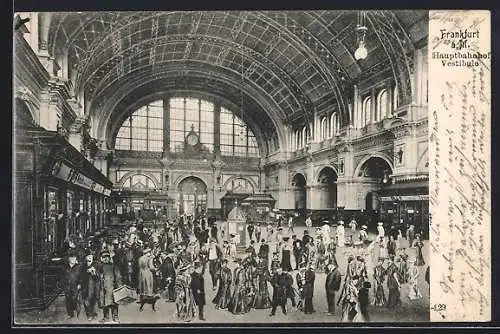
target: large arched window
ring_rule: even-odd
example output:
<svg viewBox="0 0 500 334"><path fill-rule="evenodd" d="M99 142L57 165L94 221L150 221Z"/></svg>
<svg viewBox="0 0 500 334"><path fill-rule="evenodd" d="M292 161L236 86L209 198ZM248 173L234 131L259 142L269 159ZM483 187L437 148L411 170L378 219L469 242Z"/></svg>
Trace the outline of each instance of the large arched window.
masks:
<svg viewBox="0 0 500 334"><path fill-rule="evenodd" d="M376 121L379 121L388 117L387 98L387 91L384 89L379 92L377 99L377 114Z"/></svg>
<svg viewBox="0 0 500 334"><path fill-rule="evenodd" d="M320 131L321 132L320 135L321 140L324 140L328 138L329 131L328 130L328 121L327 117L323 117L321 120Z"/></svg>
<svg viewBox="0 0 500 334"><path fill-rule="evenodd" d="M148 104L140 108L125 120L117 134L115 146L116 149L142 151L152 151L161 152L163 149L163 102L160 100Z"/></svg>
<svg viewBox="0 0 500 334"><path fill-rule="evenodd" d="M220 117L220 149L222 154L238 156L259 157L259 152L257 142L253 133L243 121L232 112L224 108L221 108Z"/></svg>
<svg viewBox="0 0 500 334"><path fill-rule="evenodd" d="M362 115L361 122L361 127L363 127L370 123L371 108L371 104L372 102L371 97L366 97L363 101Z"/></svg>
<svg viewBox="0 0 500 334"><path fill-rule="evenodd" d="M330 136L332 137L336 136L339 132L340 126L339 117L337 112L334 112L331 116L330 118L331 130Z"/></svg>
<svg viewBox="0 0 500 334"><path fill-rule="evenodd" d="M179 97L173 97L164 104L169 106L169 110L164 110L163 100L152 102L136 110L122 125L116 138L115 148L119 150L130 150L163 152L164 131L168 131L168 136L170 140L170 151L175 152L183 152L185 140L190 131L195 131L199 136L202 150L213 152L215 141L215 103L195 98ZM259 157L260 153L257 141L253 133L245 123L231 111L220 107L220 150L223 155L250 157ZM170 115L170 128L163 129L164 112ZM272 147L275 151L278 146L277 137L272 140Z"/></svg>
<svg viewBox="0 0 500 334"><path fill-rule="evenodd" d="M171 150L174 152L180 152L184 150L184 144L185 138L190 131L193 130L200 135L200 142L208 151L213 151L214 141L214 104L210 102L193 98L176 98L170 98L169 104L170 108L170 136Z"/></svg>

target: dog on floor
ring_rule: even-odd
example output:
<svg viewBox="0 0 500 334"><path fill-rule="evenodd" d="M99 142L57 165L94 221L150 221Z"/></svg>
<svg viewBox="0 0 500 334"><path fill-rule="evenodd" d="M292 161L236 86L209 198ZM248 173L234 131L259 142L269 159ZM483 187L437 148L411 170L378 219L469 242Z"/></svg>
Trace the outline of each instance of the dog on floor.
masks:
<svg viewBox="0 0 500 334"><path fill-rule="evenodd" d="M135 303L140 304L140 306L139 311L143 312L143 308L145 304L149 304L152 305L152 308L155 313L156 311L155 306L156 302L160 299L160 296L158 295L150 296L146 296L142 295L144 296L140 296L139 300Z"/></svg>

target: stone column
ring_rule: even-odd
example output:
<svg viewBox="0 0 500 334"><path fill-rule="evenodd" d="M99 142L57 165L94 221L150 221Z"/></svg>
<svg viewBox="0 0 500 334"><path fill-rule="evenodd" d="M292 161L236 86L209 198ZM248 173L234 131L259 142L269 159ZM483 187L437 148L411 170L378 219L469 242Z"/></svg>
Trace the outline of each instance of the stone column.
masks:
<svg viewBox="0 0 500 334"><path fill-rule="evenodd" d="M214 107L214 151L215 153L220 152L220 117L221 107L219 103L216 103Z"/></svg>
<svg viewBox="0 0 500 334"><path fill-rule="evenodd" d="M44 128L49 131L56 131L59 123L60 126L62 112L58 95L52 92L46 91L41 94L40 103L40 126Z"/></svg>

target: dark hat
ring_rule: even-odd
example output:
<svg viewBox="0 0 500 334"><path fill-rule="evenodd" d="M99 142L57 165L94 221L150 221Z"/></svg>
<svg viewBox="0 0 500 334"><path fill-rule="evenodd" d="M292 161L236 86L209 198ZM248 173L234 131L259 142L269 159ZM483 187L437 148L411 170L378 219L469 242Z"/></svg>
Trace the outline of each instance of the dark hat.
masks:
<svg viewBox="0 0 500 334"><path fill-rule="evenodd" d="M76 250L72 249L71 248L68 252L68 257L77 257L77 253Z"/></svg>
<svg viewBox="0 0 500 334"><path fill-rule="evenodd" d="M358 275L354 275L352 278L352 280L358 280L359 278L359 276Z"/></svg>
<svg viewBox="0 0 500 334"><path fill-rule="evenodd" d="M363 281L363 288L371 288L371 283L369 281L365 281L364 283Z"/></svg>
<svg viewBox="0 0 500 334"><path fill-rule="evenodd" d="M287 235L287 237L283 237L283 241L288 241L290 239Z"/></svg>
<svg viewBox="0 0 500 334"><path fill-rule="evenodd" d="M102 252L101 252L100 256L103 257L110 257L110 255L109 251L104 251Z"/></svg>
<svg viewBox="0 0 500 334"><path fill-rule="evenodd" d="M296 237L296 234L294 234L293 233L292 238Z"/></svg>
<svg viewBox="0 0 500 334"><path fill-rule="evenodd" d="M228 263L228 259L226 258L222 258L221 263Z"/></svg>

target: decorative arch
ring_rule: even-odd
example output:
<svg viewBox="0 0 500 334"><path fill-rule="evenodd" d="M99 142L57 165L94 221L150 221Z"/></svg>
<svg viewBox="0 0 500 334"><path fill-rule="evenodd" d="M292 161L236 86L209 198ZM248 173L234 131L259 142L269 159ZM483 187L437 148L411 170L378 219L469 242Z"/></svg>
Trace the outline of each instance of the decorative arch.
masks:
<svg viewBox="0 0 500 334"><path fill-rule="evenodd" d="M120 187L123 187L125 181L131 177L137 175L142 175L146 177L152 181L156 189L160 189L161 187L161 183L156 177L154 174L146 171L130 171L123 175L117 183Z"/></svg>
<svg viewBox="0 0 500 334"><path fill-rule="evenodd" d="M387 114L389 113L387 105L387 101L388 95L387 96L387 91L385 88L380 90L377 96L376 120L377 121L381 121L381 120L386 118L390 115Z"/></svg>
<svg viewBox="0 0 500 334"><path fill-rule="evenodd" d="M297 171L293 173L290 179L290 183L293 183L293 179L294 180L296 176L301 175L304 179L306 182L307 185L308 181L308 180L305 172L299 171Z"/></svg>
<svg viewBox="0 0 500 334"><path fill-rule="evenodd" d="M208 184L209 184L208 180L204 177L200 175L189 174L187 175L182 175L177 178L174 182L175 189L178 189L180 184L186 179L191 177L194 178L198 179L204 183L208 190Z"/></svg>
<svg viewBox="0 0 500 334"><path fill-rule="evenodd" d="M373 158L380 158L384 160L389 166L392 173L394 170L394 165L391 158L387 155L381 152L377 152L366 156L360 161L355 169L353 176L356 178L364 164L370 159Z"/></svg>
<svg viewBox="0 0 500 334"><path fill-rule="evenodd" d="M34 125L38 124L36 116L36 107L30 98L26 98L16 97L14 101L15 112L16 118L22 122L25 122Z"/></svg>
<svg viewBox="0 0 500 334"><path fill-rule="evenodd" d="M258 185L250 178L246 176L242 175L233 175L227 179L225 183L224 182L223 188L226 189L229 184L235 180L240 179L244 180L248 182L249 182L252 187L254 192L258 191Z"/></svg>
<svg viewBox="0 0 500 334"><path fill-rule="evenodd" d="M336 167L328 164L325 164L318 166L316 170L315 171L314 176L314 180L318 180L319 177L322 171L326 168L328 168L332 170L338 177L338 171Z"/></svg>
<svg viewBox="0 0 500 334"><path fill-rule="evenodd" d="M429 161L428 156L428 148L426 148L424 152L419 156L418 161L416 167L416 171L417 173L422 172L428 172L429 168L428 165Z"/></svg>

